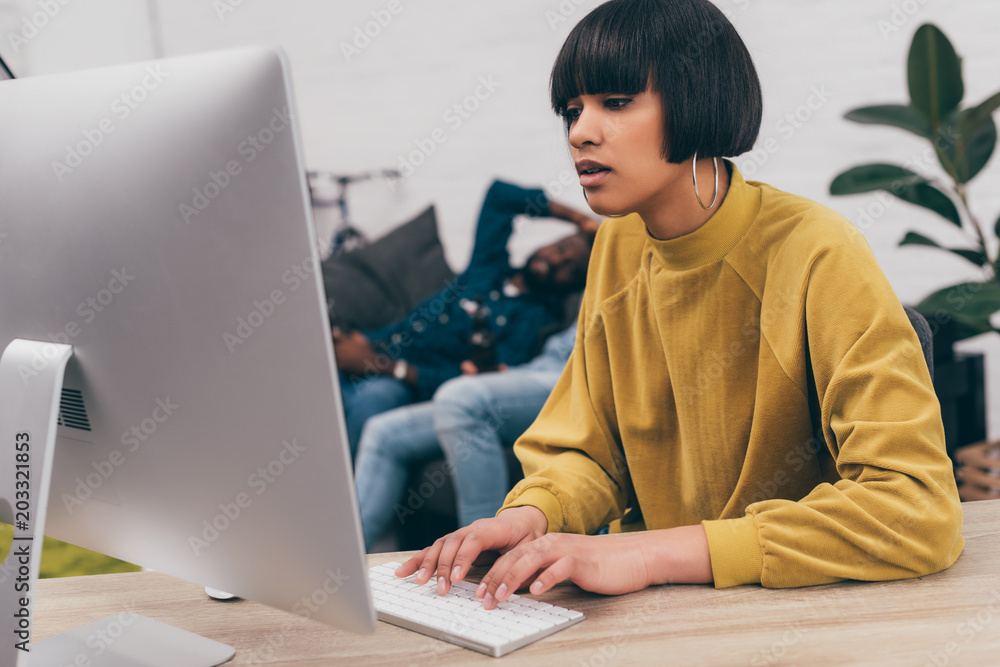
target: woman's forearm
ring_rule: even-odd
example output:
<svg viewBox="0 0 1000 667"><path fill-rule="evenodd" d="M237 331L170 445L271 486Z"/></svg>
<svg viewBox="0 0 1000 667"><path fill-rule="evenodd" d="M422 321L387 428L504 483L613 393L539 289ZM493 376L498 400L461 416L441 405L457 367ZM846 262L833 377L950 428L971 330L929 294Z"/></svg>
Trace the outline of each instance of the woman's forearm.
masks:
<svg viewBox="0 0 1000 667"><path fill-rule="evenodd" d="M694 525L637 533L633 536L640 541L642 555L646 565L650 585L669 584L694 584L714 583L707 536L702 525Z"/></svg>

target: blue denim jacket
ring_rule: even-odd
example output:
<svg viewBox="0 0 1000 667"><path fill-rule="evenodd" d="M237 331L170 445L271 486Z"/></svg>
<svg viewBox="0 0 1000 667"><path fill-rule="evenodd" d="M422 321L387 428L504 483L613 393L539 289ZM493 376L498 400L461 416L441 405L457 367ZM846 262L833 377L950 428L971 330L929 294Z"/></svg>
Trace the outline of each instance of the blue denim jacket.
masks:
<svg viewBox="0 0 1000 667"><path fill-rule="evenodd" d="M549 204L544 192L495 181L488 191L477 223L475 244L468 268L439 292L418 305L405 319L376 331L366 332L392 359L403 359L418 368L418 380L415 392L415 400L428 400L443 382L459 375L461 362L469 358L469 341L472 331L472 321L462 304L466 300L482 298L490 308L490 325L496 337L499 362L512 366L528 362L539 331L559 320L563 302L552 295L528 292L514 296L505 295L504 284L516 271L510 265L507 243L513 231L513 221L517 215L549 216Z"/></svg>

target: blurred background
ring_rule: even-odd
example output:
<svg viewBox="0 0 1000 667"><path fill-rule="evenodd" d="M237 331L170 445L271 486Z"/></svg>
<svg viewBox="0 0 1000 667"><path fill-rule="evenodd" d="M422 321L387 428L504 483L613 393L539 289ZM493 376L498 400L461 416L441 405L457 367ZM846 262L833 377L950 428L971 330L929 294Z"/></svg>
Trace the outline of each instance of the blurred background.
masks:
<svg viewBox="0 0 1000 667"><path fill-rule="evenodd" d="M309 168L344 173L396 168L407 176L394 184L378 179L351 187L352 220L369 236L378 236L434 202L449 264L458 271L468 262L476 216L485 189L494 177L546 188L550 196L581 208L586 205L574 175L562 127L548 108L547 85L550 66L569 30L600 0L350 0L0 0L0 51L18 75L32 75L249 45L281 45L290 56ZM966 105L977 104L1000 89L1000 7L991 0L713 0L732 20L754 56L764 86L765 116L757 151L735 159L746 176L822 202L838 211L861 228L902 301L913 305L935 289L980 276L973 264L937 249L897 245L911 229L948 245L961 245L964 238L930 211L874 194L831 198L828 187L835 176L851 166L869 162L905 164L932 177L943 176L937 161L923 159L928 144L901 130L844 121L845 111L874 103L907 103L906 60L911 38L920 25L930 21L942 29L963 59ZM1000 159L994 157L967 189L971 208L990 231L1000 213ZM525 223L511 244L515 260L567 231L558 222ZM1000 372L1000 335L989 333L958 343L961 350L986 352L988 397ZM988 436L1000 435L1000 400L989 405ZM332 209L321 209L316 219L321 236L332 233Z"/></svg>

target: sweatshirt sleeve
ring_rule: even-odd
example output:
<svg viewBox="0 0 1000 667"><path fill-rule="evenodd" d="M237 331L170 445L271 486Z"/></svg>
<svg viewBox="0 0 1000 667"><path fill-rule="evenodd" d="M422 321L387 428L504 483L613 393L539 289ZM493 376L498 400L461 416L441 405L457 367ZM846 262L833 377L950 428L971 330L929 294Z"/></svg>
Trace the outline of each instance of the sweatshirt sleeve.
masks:
<svg viewBox="0 0 1000 667"><path fill-rule="evenodd" d="M742 518L703 522L708 536L716 587L758 582L770 588L822 584L845 579L882 580L918 577L948 568L963 550L962 513L951 463L946 453L940 408L918 338L900 303L862 237L852 228L845 241L815 252L810 261L804 293L805 333L820 406L823 442L832 457L840 481L820 484L799 501L769 500L749 505Z"/></svg>

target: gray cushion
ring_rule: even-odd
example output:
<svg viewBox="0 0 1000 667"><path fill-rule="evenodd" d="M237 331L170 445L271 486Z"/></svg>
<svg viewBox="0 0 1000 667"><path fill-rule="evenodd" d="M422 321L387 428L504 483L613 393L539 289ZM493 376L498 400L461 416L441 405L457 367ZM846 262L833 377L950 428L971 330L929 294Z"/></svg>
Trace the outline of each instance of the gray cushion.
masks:
<svg viewBox="0 0 1000 667"><path fill-rule="evenodd" d="M403 318L421 301L437 290L454 275L446 261L438 234L434 207L430 206L414 219L400 226L370 245L323 261L322 268L331 322L345 329L376 329Z"/></svg>

